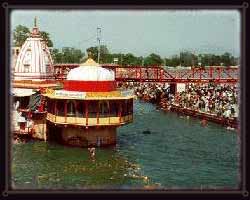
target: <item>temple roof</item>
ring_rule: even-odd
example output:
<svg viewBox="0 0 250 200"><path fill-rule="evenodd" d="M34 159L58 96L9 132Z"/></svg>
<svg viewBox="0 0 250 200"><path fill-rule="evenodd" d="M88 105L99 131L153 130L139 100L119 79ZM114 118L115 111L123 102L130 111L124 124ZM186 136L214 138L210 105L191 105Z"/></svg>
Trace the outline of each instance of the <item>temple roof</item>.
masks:
<svg viewBox="0 0 250 200"><path fill-rule="evenodd" d="M69 72L67 76L67 80L87 81L113 81L115 80L115 76L113 71L102 67L91 58L88 58L86 62L82 64L80 64L80 66L69 71Z"/></svg>
<svg viewBox="0 0 250 200"><path fill-rule="evenodd" d="M47 45L43 39L40 34L39 28L37 26L36 18L35 20L34 26L33 28L30 37L26 39L26 40L22 46L18 55L14 68L14 76L13 78L17 80L27 80L42 79L53 76L53 72L52 67L53 63L51 55L49 49Z"/></svg>
<svg viewBox="0 0 250 200"><path fill-rule="evenodd" d="M101 66L99 64L95 62L92 58L88 58L84 63L80 64L80 66Z"/></svg>

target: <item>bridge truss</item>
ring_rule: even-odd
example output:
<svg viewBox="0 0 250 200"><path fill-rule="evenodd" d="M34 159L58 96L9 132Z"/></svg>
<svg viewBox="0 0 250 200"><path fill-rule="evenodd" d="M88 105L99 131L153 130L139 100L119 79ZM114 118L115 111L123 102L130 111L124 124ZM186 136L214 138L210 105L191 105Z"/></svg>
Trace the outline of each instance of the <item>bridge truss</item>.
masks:
<svg viewBox="0 0 250 200"><path fill-rule="evenodd" d="M239 67L221 67L219 66L201 67L183 68L180 69L176 68L170 69L166 69L160 66L152 66L148 67L142 66L129 66L123 67L116 65L105 65L104 63L103 67L111 69L115 71L115 77L116 81L121 82L152 82L175 83L186 83L195 82L200 83L204 82L227 83L234 83L234 84L239 82ZM61 79L63 80L66 78L67 72L71 69L79 66L79 64L55 64L54 67L54 71L56 75L57 79Z"/></svg>

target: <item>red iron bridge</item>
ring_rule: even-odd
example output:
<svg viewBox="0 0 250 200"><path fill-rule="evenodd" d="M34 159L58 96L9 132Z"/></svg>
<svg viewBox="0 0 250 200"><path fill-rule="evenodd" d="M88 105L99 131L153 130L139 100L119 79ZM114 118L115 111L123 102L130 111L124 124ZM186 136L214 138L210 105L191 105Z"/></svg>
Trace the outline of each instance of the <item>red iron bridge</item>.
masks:
<svg viewBox="0 0 250 200"><path fill-rule="evenodd" d="M166 68L162 66L126 66L122 66L110 64L101 64L102 67L114 70L115 76L116 81L121 82L148 82L183 83L188 83L192 82L197 83L204 83L208 82L221 83L228 83L237 84L239 81L239 66L220 66L198 67L194 67L170 68ZM64 80L69 70L79 66L79 64L53 64L54 72L56 75L56 79L60 80Z"/></svg>

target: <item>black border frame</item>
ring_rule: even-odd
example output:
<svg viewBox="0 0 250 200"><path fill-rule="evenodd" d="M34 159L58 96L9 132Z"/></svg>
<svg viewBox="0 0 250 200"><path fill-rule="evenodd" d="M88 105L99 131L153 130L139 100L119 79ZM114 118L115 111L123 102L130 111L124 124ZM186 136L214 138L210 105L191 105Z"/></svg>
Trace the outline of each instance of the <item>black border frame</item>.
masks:
<svg viewBox="0 0 250 200"><path fill-rule="evenodd" d="M241 142L241 177L242 185L240 186L241 190L176 190L134 190L116 190L112 191L102 190L80 190L30 190L10 190L10 171L9 166L11 154L10 151L10 129L9 125L10 115L9 109L10 105L10 99L8 93L10 86L10 68L8 67L10 63L10 51L9 46L10 36L9 32L10 28L10 13L11 9L40 9L38 10L48 9L86 9L149 9L163 10L168 9L209 9L207 10L216 9L238 9L241 13L241 53L240 57L241 61L241 68L239 72L246 71L246 10L248 7L248 3L244 2L239 5L205 5L201 4L191 5L151 5L89 5L87 1L86 5L35 5L24 5L10 4L7 2L3 2L2 6L5 12L5 62L6 69L4 74L5 76L5 97L5 158L5 180L4 178L5 187L2 193L3 197L14 194L41 194L45 193L54 194L73 194L106 193L147 193L182 194L240 194L244 197L248 197L249 194L247 190L246 181L246 122L246 112L245 114L246 106L243 102L240 105ZM240 99L246 102L246 77L245 73L240 73L240 89L241 87Z"/></svg>

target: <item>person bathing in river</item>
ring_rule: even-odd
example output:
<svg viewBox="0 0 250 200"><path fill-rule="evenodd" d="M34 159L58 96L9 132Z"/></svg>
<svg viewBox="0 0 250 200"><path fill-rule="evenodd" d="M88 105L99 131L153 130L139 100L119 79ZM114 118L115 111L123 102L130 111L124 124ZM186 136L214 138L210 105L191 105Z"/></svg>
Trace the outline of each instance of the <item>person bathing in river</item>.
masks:
<svg viewBox="0 0 250 200"><path fill-rule="evenodd" d="M201 121L201 124L204 128L207 124L207 120L203 118Z"/></svg>
<svg viewBox="0 0 250 200"><path fill-rule="evenodd" d="M94 147L90 147L89 149L88 147L89 154L90 152L90 158L93 160L91 161L95 161L95 148Z"/></svg>

